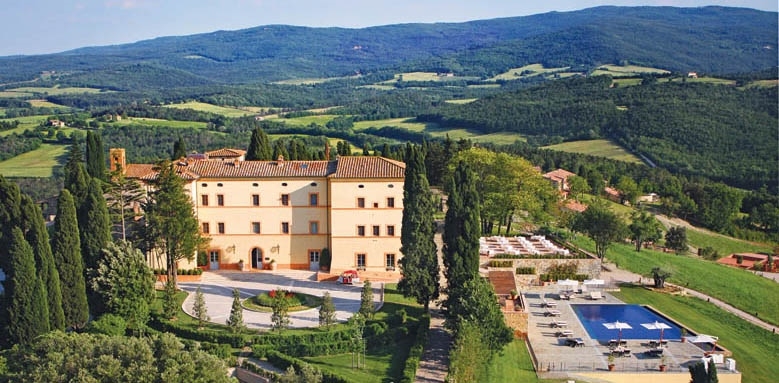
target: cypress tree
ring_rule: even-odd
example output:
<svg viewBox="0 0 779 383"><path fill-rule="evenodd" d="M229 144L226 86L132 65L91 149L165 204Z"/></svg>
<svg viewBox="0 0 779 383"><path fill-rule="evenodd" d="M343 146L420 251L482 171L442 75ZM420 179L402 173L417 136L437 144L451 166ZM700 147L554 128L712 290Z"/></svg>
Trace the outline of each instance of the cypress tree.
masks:
<svg viewBox="0 0 779 383"><path fill-rule="evenodd" d="M336 321L336 309L332 297L329 292L326 291L323 296L322 304L319 310L319 325L320 327L324 326L328 331Z"/></svg>
<svg viewBox="0 0 779 383"><path fill-rule="evenodd" d="M195 299L193 305L193 314L198 321L198 328L203 328L203 323L211 319L210 318L207 313L207 308L205 302L204 296L200 287L198 287L195 294Z"/></svg>
<svg viewBox="0 0 779 383"><path fill-rule="evenodd" d="M86 169L89 176L105 181L106 180L105 153L104 154L102 139L99 133L91 131L88 131L86 137Z"/></svg>
<svg viewBox="0 0 779 383"><path fill-rule="evenodd" d="M54 232L52 240L52 249L56 265L60 273L60 277L62 296L62 302L66 327L75 328L80 328L87 322L89 314L84 275L84 267L81 250L74 198L67 189L63 189L58 200L57 214L54 224Z"/></svg>
<svg viewBox="0 0 779 383"><path fill-rule="evenodd" d="M86 269L93 269L97 267L98 261L102 255L102 251L111 240L111 225L106 201L104 197L101 185L97 178L92 178L89 184L85 200L78 210L78 222L82 252Z"/></svg>
<svg viewBox="0 0 779 383"><path fill-rule="evenodd" d="M272 152L270 144L270 140L264 130L257 126L252 133L249 146L246 155L246 160L272 160Z"/></svg>
<svg viewBox="0 0 779 383"><path fill-rule="evenodd" d="M22 208L24 219L28 222L25 226L27 227L26 238L29 244L32 246L35 258L37 274L42 281L45 288L49 317L49 326L51 330L65 330L59 273L56 268L48 233L39 207L27 196L22 196Z"/></svg>
<svg viewBox="0 0 779 383"><path fill-rule="evenodd" d="M16 227L12 231L12 236L9 250L10 260L10 276L6 285L9 304L7 313L8 321L8 334L10 342L26 345L31 343L36 337L49 331L48 310L43 284L35 272L35 262L32 248L26 241L20 228Z"/></svg>
<svg viewBox="0 0 779 383"><path fill-rule="evenodd" d="M373 301L373 292L371 284L369 280L366 280L362 288L361 293L361 304L358 313L367 319L372 319L375 311L375 307Z"/></svg>
<svg viewBox="0 0 779 383"><path fill-rule="evenodd" d="M77 206L81 206L86 197L88 186L88 179L87 172L83 163L83 153L77 143L74 143L71 147L67 161L63 169L64 173L64 188L68 190L74 199L75 205Z"/></svg>
<svg viewBox="0 0 779 383"><path fill-rule="evenodd" d="M280 156L284 158L289 160L290 156L284 144L283 140L279 139L274 142L273 148L272 159L275 160L279 158Z"/></svg>
<svg viewBox="0 0 779 383"><path fill-rule="evenodd" d="M174 144L172 158L170 159L174 161L186 157L186 149L185 144L181 136L179 135L177 140Z"/></svg>
<svg viewBox="0 0 779 383"><path fill-rule="evenodd" d="M423 156L418 148L407 144L406 151L406 163L404 187L403 212L401 231L401 251L404 257L399 261L402 277L398 284L398 289L407 297L412 297L427 309L431 300L437 299L439 295L439 265L436 245L434 241L435 233L435 223L433 217L435 212L435 208L425 171Z"/></svg>
<svg viewBox="0 0 779 383"><path fill-rule="evenodd" d="M468 165L462 161L457 164L454 174L450 177L447 188L448 196L447 205L448 209L445 218L445 225L443 237L444 243L444 264L448 287L447 292L448 296L445 305L449 318L456 314L456 302L460 299L458 295L468 293L462 289L466 282L478 277L479 245L480 227L479 195L476 188L474 176Z"/></svg>
<svg viewBox="0 0 779 383"><path fill-rule="evenodd" d="M0 267L7 275L11 269L9 251L12 236L12 231L17 225L20 220L21 214L20 206L21 194L18 185L0 176ZM2 315L6 312L8 305L8 294L0 294L0 328L3 332L3 338L7 338L8 315Z"/></svg>
<svg viewBox="0 0 779 383"><path fill-rule="evenodd" d="M233 300L230 315L226 322L227 326L235 333L240 333L245 327L242 314L243 314L243 308L240 301L240 294L238 289L234 287L233 292Z"/></svg>

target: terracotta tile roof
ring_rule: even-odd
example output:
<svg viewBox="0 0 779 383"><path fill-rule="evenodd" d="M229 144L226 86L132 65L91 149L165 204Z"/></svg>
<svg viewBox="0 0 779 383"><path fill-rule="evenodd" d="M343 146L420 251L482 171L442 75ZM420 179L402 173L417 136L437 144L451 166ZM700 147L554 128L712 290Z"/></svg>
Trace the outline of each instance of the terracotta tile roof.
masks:
<svg viewBox="0 0 779 383"><path fill-rule="evenodd" d="M576 174L563 169L557 169L555 170L541 175L545 178L557 180L564 180L571 176L575 176Z"/></svg>
<svg viewBox="0 0 779 383"><path fill-rule="evenodd" d="M329 177L346 179L351 178L403 178L405 171L405 163L384 158L363 156L364 157L341 157L336 161L227 161L193 160L178 162L177 172L187 179L210 178L254 178L277 177ZM149 181L157 178L157 172L152 164L128 164L126 170L126 177Z"/></svg>
<svg viewBox="0 0 779 383"><path fill-rule="evenodd" d="M405 163L381 157L367 156L342 156L338 158L336 170L330 177L337 178L404 178L405 170Z"/></svg>
<svg viewBox="0 0 779 383"><path fill-rule="evenodd" d="M580 213L584 212L589 207L586 205L581 203L574 200L569 200L564 204L563 208L572 211Z"/></svg>
<svg viewBox="0 0 779 383"><path fill-rule="evenodd" d="M618 197L620 196L620 192L617 190L613 188L609 187L605 187L604 190L605 193L609 195Z"/></svg>
<svg viewBox="0 0 779 383"><path fill-rule="evenodd" d="M233 158L242 156L246 154L245 150L236 149L228 148L223 148L213 151L209 151L205 153L208 157L213 158Z"/></svg>
<svg viewBox="0 0 779 383"><path fill-rule="evenodd" d="M325 161L236 161L232 162L228 161L197 161L189 165L190 169L204 178L249 178L272 177L325 177L332 172L331 168L335 165Z"/></svg>
<svg viewBox="0 0 779 383"><path fill-rule="evenodd" d="M516 291L516 287L514 277L514 273L511 271L489 271L488 278L494 289L497 295L509 295L513 289Z"/></svg>

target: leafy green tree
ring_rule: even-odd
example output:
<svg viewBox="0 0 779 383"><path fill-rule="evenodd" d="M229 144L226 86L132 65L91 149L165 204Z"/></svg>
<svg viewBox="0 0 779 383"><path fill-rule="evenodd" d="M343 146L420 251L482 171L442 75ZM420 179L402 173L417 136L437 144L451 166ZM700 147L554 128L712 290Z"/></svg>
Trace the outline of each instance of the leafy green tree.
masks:
<svg viewBox="0 0 779 383"><path fill-rule="evenodd" d="M300 383L322 383L323 379L323 376L321 371L315 367L308 363L304 363L300 369Z"/></svg>
<svg viewBox="0 0 779 383"><path fill-rule="evenodd" d="M233 333L238 333L242 332L245 327L242 314L243 314L243 308L241 304L240 297L240 293L238 289L234 288L232 293L233 295L233 300L230 315L226 322L227 326L230 328Z"/></svg>
<svg viewBox="0 0 779 383"><path fill-rule="evenodd" d="M328 331L336 321L336 309L332 297L329 292L326 291L323 296L322 304L319 310L319 326L322 327L324 326Z"/></svg>
<svg viewBox="0 0 779 383"><path fill-rule="evenodd" d="M62 295L59 274L56 267L49 236L39 206L28 196L24 195L22 198L21 208L23 212L23 218L27 223L26 239L33 248L35 257L37 274L43 282L46 290L49 318L49 327L53 330L65 330L65 322L62 304Z"/></svg>
<svg viewBox="0 0 779 383"><path fill-rule="evenodd" d="M246 155L246 160L272 160L272 151L269 138L266 133L260 127L253 129L249 146Z"/></svg>
<svg viewBox="0 0 779 383"><path fill-rule="evenodd" d="M56 217L54 223L54 233L52 239L52 251L60 277L62 297L62 305L64 313L66 327L79 329L87 322L89 315L89 309L87 301L83 262L74 200L71 194L67 189L63 189L59 197Z"/></svg>
<svg viewBox="0 0 779 383"><path fill-rule="evenodd" d="M99 133L92 131L87 131L86 138L86 167L87 173L90 177L99 179L105 182L106 178L106 170L105 163L106 165L105 153L103 147L102 139Z"/></svg>
<svg viewBox="0 0 779 383"><path fill-rule="evenodd" d="M636 250L639 253L644 243L657 241L662 238L662 226L651 213L644 211L635 211L632 215L632 221L628 227L630 235L630 239L634 241Z"/></svg>
<svg viewBox="0 0 779 383"><path fill-rule="evenodd" d="M349 345L352 355L352 361L351 368L360 368L364 367L365 359L365 342L364 331L366 322L366 318L358 312L348 319L347 325L350 330L349 335Z"/></svg>
<svg viewBox="0 0 779 383"><path fill-rule="evenodd" d="M716 368L716 364L712 361L708 361L705 365L704 362L699 362L695 364L688 366L689 371L691 375L691 383L718 383L718 380Z"/></svg>
<svg viewBox="0 0 779 383"><path fill-rule="evenodd" d="M468 293L464 290L465 282L478 277L480 224L479 219L479 198L474 181L474 177L468 164L461 161L447 184L448 199L447 204L448 208L445 219L445 224L443 236L444 246L443 251L445 270L448 285L447 292L447 298L444 303L448 319L457 315L457 304L461 294Z"/></svg>
<svg viewBox="0 0 779 383"><path fill-rule="evenodd" d="M484 376L487 364L485 361L485 356L490 355L491 351L483 341L483 334L480 327L476 324L469 321L464 321L461 325L450 354L450 362L449 373L447 377L447 381L456 382L477 382Z"/></svg>
<svg viewBox="0 0 779 383"><path fill-rule="evenodd" d="M203 328L204 321L205 323L211 319L208 315L204 297L203 293L200 287L198 287L195 293L195 297L193 305L193 313L195 317L198 321L198 328Z"/></svg>
<svg viewBox="0 0 779 383"><path fill-rule="evenodd" d="M659 267L654 267L651 271L652 277L654 281L654 286L657 288L664 288L665 280L671 276L671 272L663 269Z"/></svg>
<svg viewBox="0 0 779 383"><path fill-rule="evenodd" d="M583 193L587 193L591 191L591 188L587 182L586 178L576 175L567 178L567 182L569 187L569 193L575 200L579 201L580 197Z"/></svg>
<svg viewBox="0 0 779 383"><path fill-rule="evenodd" d="M588 207L589 208L575 218L573 225L574 230L587 235L595 242L597 255L602 261L611 244L624 238L626 234L626 226L622 219L604 205L595 203Z"/></svg>
<svg viewBox="0 0 779 383"><path fill-rule="evenodd" d="M277 288L272 299L272 312L271 319L272 329L280 332L288 328L291 322L289 315L289 302L286 296L286 291L280 288Z"/></svg>
<svg viewBox="0 0 779 383"><path fill-rule="evenodd" d="M479 276L475 276L463 284L461 293L457 295L457 300L451 304L457 310L447 317L446 326L454 331L455 336L458 336L464 322L472 322L482 330L482 341L493 354L502 350L504 346L512 341L513 337L512 331L506 324L495 294L490 283Z"/></svg>
<svg viewBox="0 0 779 383"><path fill-rule="evenodd" d="M200 229L197 219L194 215L192 201L185 191L183 179L177 175L173 164L166 161L158 166L159 173L153 184L154 190L146 204L144 210L146 214L146 225L144 229L145 250L153 252L161 252L166 262L168 281L172 281L175 290L177 286L177 275L178 261L184 259L193 260L197 250L207 242L200 234Z"/></svg>
<svg viewBox="0 0 779 383"><path fill-rule="evenodd" d="M172 153L171 160L174 161L178 160L187 156L185 144L183 138L179 134L178 138L174 144Z"/></svg>
<svg viewBox="0 0 779 383"><path fill-rule="evenodd" d="M375 307L373 301L373 292L370 280L366 280L363 285L361 292L361 303L360 307L359 312L364 318L369 319L373 317L375 311Z"/></svg>
<svg viewBox="0 0 779 383"><path fill-rule="evenodd" d="M682 253L688 250L687 241L686 228L682 226L678 226L676 227L671 227L667 232L665 236L665 243L666 247L676 251L678 253Z"/></svg>
<svg viewBox="0 0 779 383"><path fill-rule="evenodd" d="M110 243L103 251L103 255L98 262L96 269L92 271L90 280L92 289L100 301L101 306L105 308L106 312L120 316L126 319L129 328L137 331L142 330L148 320L151 305L155 297L154 288L155 277L148 266L142 253L128 242L122 241L118 243Z"/></svg>
<svg viewBox="0 0 779 383"><path fill-rule="evenodd" d="M435 242L435 223L433 217L435 213L435 207L425 172L424 162L420 149L407 144L406 151L406 163L404 187L403 212L401 231L401 250L403 257L399 263L402 277L398 284L398 289L407 297L412 297L427 310L431 301L438 298L440 289L439 280L439 267L437 249Z"/></svg>
<svg viewBox="0 0 779 383"><path fill-rule="evenodd" d="M26 345L32 343L36 337L49 331L49 315L44 284L35 272L35 262L32 248L25 239L21 229L13 228L9 252L11 267L6 285L9 304L8 309L8 332L11 342Z"/></svg>
<svg viewBox="0 0 779 383"><path fill-rule="evenodd" d="M626 201L630 203L631 205L635 205L638 198L641 195L641 191L637 183L630 177L626 176L621 176L616 185L616 189L619 190L621 198L623 203Z"/></svg>
<svg viewBox="0 0 779 383"><path fill-rule="evenodd" d="M112 234L123 240L131 240L133 243L134 237L128 238L128 234L135 231L136 219L139 215L137 207L139 207L146 197L146 192L137 180L126 177L122 168L112 172L111 171L109 183L106 184L106 201L110 218L113 225Z"/></svg>
<svg viewBox="0 0 779 383"><path fill-rule="evenodd" d="M18 382L113 382L117 383L156 382L176 383L199 382L226 383L235 381L225 373L226 369L225 363L217 357L197 349L186 349L174 335L165 333L148 337L130 337L93 334L51 332L43 336L29 347L12 349L8 354L8 371L0 376L0 380Z"/></svg>
<svg viewBox="0 0 779 383"><path fill-rule="evenodd" d="M91 334L102 334L112 336L126 336L127 324L123 317L112 314L104 314L97 319L90 321L85 330Z"/></svg>

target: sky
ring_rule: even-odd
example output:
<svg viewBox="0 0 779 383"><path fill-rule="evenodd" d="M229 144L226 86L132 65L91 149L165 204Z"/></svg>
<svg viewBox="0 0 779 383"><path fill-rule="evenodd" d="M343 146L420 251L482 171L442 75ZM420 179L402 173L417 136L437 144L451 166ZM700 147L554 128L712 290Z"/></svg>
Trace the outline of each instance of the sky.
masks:
<svg viewBox="0 0 779 383"><path fill-rule="evenodd" d="M571 11L603 5L632 6L662 6L695 7L714 5L751 8L776 12L779 7L777 0L562 0L531 1L521 0L280 0L5 0L0 8L0 56L54 53L81 47L129 43L162 36L176 36L225 30L235 30L270 24L281 24L316 27L338 27L353 28L402 23L458 22L502 17L523 16L554 11Z"/></svg>

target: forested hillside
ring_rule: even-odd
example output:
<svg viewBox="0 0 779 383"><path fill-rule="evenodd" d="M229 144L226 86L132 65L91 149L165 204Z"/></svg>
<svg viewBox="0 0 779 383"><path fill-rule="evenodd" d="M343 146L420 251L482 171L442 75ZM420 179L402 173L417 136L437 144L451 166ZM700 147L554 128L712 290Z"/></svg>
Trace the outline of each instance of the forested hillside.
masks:
<svg viewBox="0 0 779 383"><path fill-rule="evenodd" d="M419 115L421 121L437 123L446 128L468 128L488 132L510 131L529 136L529 141L537 143L553 143L569 140L599 138L603 137L613 139L635 153L647 156L658 166L689 175L701 175L747 188L757 188L764 184L773 185L777 183L776 154L779 150L776 137L777 115L777 87L740 89L734 87L708 84L659 81L647 81L645 85L629 87L611 87L612 81L607 75L591 78L554 81L527 90L496 95L463 105L446 104L434 113Z"/></svg>
<svg viewBox="0 0 779 383"><path fill-rule="evenodd" d="M606 63L632 62L679 72L694 71L717 74L754 71L776 66L777 14L748 9L719 7L689 8L657 7L599 7L572 12L562 12L461 23L405 24L356 29L299 27L280 25L270 25L235 31L224 31L180 37L165 37L123 45L84 48L57 54L0 58L0 83L36 79L43 71L53 71L56 81L95 85L98 81L117 87L128 76L127 69L138 64L148 87L178 87L212 81L222 83L254 83L296 78L329 77L373 73L378 71L408 69L445 72L484 78L531 63L582 69Z"/></svg>

